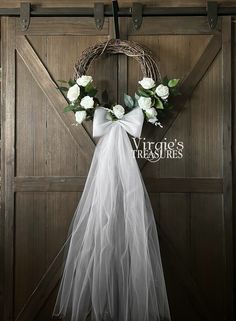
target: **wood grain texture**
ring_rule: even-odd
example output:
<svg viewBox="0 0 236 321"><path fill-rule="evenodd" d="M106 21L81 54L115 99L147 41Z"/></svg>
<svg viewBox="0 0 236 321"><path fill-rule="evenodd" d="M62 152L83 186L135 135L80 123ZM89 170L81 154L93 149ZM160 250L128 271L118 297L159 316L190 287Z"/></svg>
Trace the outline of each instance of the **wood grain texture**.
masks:
<svg viewBox="0 0 236 321"><path fill-rule="evenodd" d="M17 264L15 274L15 315L17 319L33 319L43 307L43 315L51 316L51 309L46 311L50 293L55 287L60 275L53 273L54 265L50 275L47 269L57 254L66 238L68 227L82 191L91 160L86 147L83 152L81 146L76 142L63 124L56 116L49 100L39 85L38 80L33 77L32 72L18 52L17 57L17 130L18 137L16 161L17 175L16 179L30 175L34 181L35 176L41 175L43 190L31 188L26 191L17 191L16 240L16 254ZM84 49L97 41L105 41L110 35L85 37L80 35L65 35L61 28L61 35L44 34L40 35L26 35L32 49L37 56L44 69L52 79L70 79L73 73L73 65ZM107 88L111 100L117 99L117 73L115 68L117 57L110 57L106 59L100 59L90 68L89 72L93 77L98 88ZM62 184L60 183L65 175L69 182L74 181L74 187L65 188L67 180ZM80 188L77 181L72 179L79 175L84 175ZM85 125L86 131L91 136L91 123ZM59 180L50 181L51 175L59 175ZM32 256L26 253L37 253L37 260ZM47 188L45 184L46 180L51 187ZM36 271L29 280L27 276L31 274ZM78 132L78 139L84 140ZM43 279L42 286L37 285ZM18 35L18 42L23 35ZM44 290L45 298L41 297ZM21 253L24 260L20 259ZM113 28L109 28L110 33ZM47 278L48 285L45 284Z"/></svg>
<svg viewBox="0 0 236 321"><path fill-rule="evenodd" d="M206 305L211 312L211 320L222 320L224 315L223 308L223 295L225 278L224 269L224 227L222 224L222 210L223 200L221 195L212 194L210 195L206 193L204 194L192 194L190 201L190 240L188 243L190 247L190 270L193 276L193 277L204 296L204 301Z"/></svg>
<svg viewBox="0 0 236 321"><path fill-rule="evenodd" d="M222 75L225 71L222 67L221 35L217 34L210 36L197 34L196 29L193 36L180 34L163 36L159 19L157 23L153 20L153 24L146 27L147 35L142 31L144 35L133 34L131 30L129 39L138 41L152 49L154 56L158 59L162 74L170 76L175 75L179 78L189 79L183 87L186 94L185 107L172 123L165 135L156 136L150 131L144 129L142 136L151 141L160 141L164 137L170 140L178 138L185 143L184 159L178 160L161 160L158 165L147 162L142 172L144 177L165 178L168 183L169 176L176 177L223 177L223 161L222 156L223 150L223 92L227 92L222 85ZM152 199L159 203L156 215L161 228L167 235L168 241L175 245L179 255L183 253L183 261L189 273L191 279L197 280L196 289L188 298L188 286L183 292L180 303L177 298L181 291L184 282L180 281L179 274L171 265L171 260L166 252L167 244L160 239L164 264L164 270L167 274L167 287L171 303L171 309L174 313L174 320L203 320L207 319L221 320L225 318L224 301L232 290L232 279L230 285L226 286L227 278L224 273L226 266L224 262L225 241L222 196L208 193L202 194L193 192L179 196L178 193L162 194L152 193ZM138 81L142 76L136 69L134 64L130 59L129 64L129 92L133 92ZM222 295L215 294L217 286L212 284L218 277L222 292L229 290L222 301ZM211 250L214 243L219 245L212 252L212 262L210 258L206 263L207 267L204 274L203 260ZM196 293L202 293L205 304L199 306L195 302ZM201 227L204 232L203 240L201 240ZM156 36L154 30L157 24L160 28L156 30ZM208 313L204 312L204 305L207 310L209 309ZM232 254L232 248L229 254L229 259ZM209 272L209 280L205 281ZM185 307L183 316L183 303ZM181 189L183 182L179 185ZM195 70L191 76L191 71ZM178 267L173 262L173 266Z"/></svg>
<svg viewBox="0 0 236 321"><path fill-rule="evenodd" d="M221 19L218 19L218 23L216 27L213 31L210 28L208 22L207 17L180 17L175 17L144 17L141 28L137 30L134 29L132 19L129 19L128 30L130 35L156 35L158 29L158 35L200 35L198 34L206 35L213 34L213 33L217 34L221 29Z"/></svg>
<svg viewBox="0 0 236 321"><path fill-rule="evenodd" d="M104 24L102 30L98 30L96 27L95 22L93 18L85 17L86 18L80 17L75 18L71 17L62 18L58 19L57 17L34 17L31 21L30 25L27 31L23 32L22 33L20 25L20 21L21 20L17 19L16 26L16 31L17 35L55 35L53 36L60 35L72 35L91 36L95 35L102 36L108 34L109 19L107 18L105 19Z"/></svg>
<svg viewBox="0 0 236 321"><path fill-rule="evenodd" d="M15 111L15 53L14 49L15 45L15 18L2 18L2 50L2 56L3 76L2 81L3 85L2 89L2 105L1 122L2 126L1 131L1 136L3 142L1 152L2 177L1 200L4 213L4 284L4 321L12 320L14 308L13 303L14 279L14 191L13 187L15 163L15 117L14 119ZM11 86L7 86L7 84L11 84Z"/></svg>
<svg viewBox="0 0 236 321"><path fill-rule="evenodd" d="M231 17L223 17L222 38L222 60L224 71L222 80L223 86L223 121L224 125L223 132L223 165L224 187L224 204L223 202L224 214L225 240L225 255L226 263L225 272L226 274L224 303L224 313L229 320L233 320L234 316L234 296L233 289L229 286L234 282L233 273L233 234L232 223L233 219L232 196L232 110L233 106L232 95L232 21Z"/></svg>
<svg viewBox="0 0 236 321"><path fill-rule="evenodd" d="M46 175L47 149L47 99L40 88L35 81L21 57L17 53L16 58L16 80L17 84L16 93L16 127L17 131L16 148L16 176L35 175ZM42 57L46 55L46 41L41 37L37 37L38 51Z"/></svg>
<svg viewBox="0 0 236 321"><path fill-rule="evenodd" d="M75 141L81 148L83 151L86 145L86 154L91 158L94 149L94 145L92 140L82 126L71 126L74 122L74 118L72 113L63 114L63 107L67 105L67 101L57 88L57 86L50 76L47 70L27 40L24 36L17 36L17 50L19 54L27 66L40 87L44 93L50 101L52 106L67 130L71 135Z"/></svg>
<svg viewBox="0 0 236 321"><path fill-rule="evenodd" d="M221 38L218 36L212 36L212 37L199 59L194 65L184 79L181 84L180 89L182 95L175 99L175 107L173 110L169 111L167 116L162 122L163 128L159 128L154 131L149 131L149 137L154 141L161 141L164 137L170 128L181 112L186 108L185 104L188 100L196 87L205 74L214 59L217 55L221 48ZM147 162L143 161L140 168L143 168Z"/></svg>
<svg viewBox="0 0 236 321"><path fill-rule="evenodd" d="M150 193L159 192L182 193L186 192L205 193L223 193L223 183L222 179L218 178L156 178L146 177L144 178L147 189ZM77 177L65 177L61 176L57 177L56 176L48 177L38 177L34 176L28 177L15 177L14 190L17 192L28 192L32 191L39 192L63 192L61 191L70 192L75 191L82 192L85 184L86 178L85 176Z"/></svg>
<svg viewBox="0 0 236 321"><path fill-rule="evenodd" d="M18 260L16 279L17 293L17 307L15 320L33 320L48 299L51 292L57 284L60 277L63 257L63 251L61 250L60 255L56 257L56 255L62 247L66 238L71 219L77 205L76 199L79 197L79 193L33 193L17 193L17 204L18 212L16 224L18 232L17 237L18 242L16 248L16 252ZM54 213L60 216L56 220ZM54 232L50 227L54 225ZM28 225L23 223L28 221ZM28 253L34 253L32 256ZM55 243L55 236L57 240ZM51 310L49 315L51 316Z"/></svg>
<svg viewBox="0 0 236 321"><path fill-rule="evenodd" d="M189 320L205 320L211 321L212 312L210 307L206 304L205 296L204 293L194 278L187 262L188 258L188 250L185 246L185 253L181 253L178 247L179 243L177 240L178 236L177 234L175 240L171 238L171 228L180 230L186 226L187 221L185 221L184 215L181 216L178 210L184 211L185 207L188 211L188 201L186 204L186 195L181 194L171 195L162 194L160 196L160 210L158 226L158 233L160 240L160 245L166 280L171 279L172 281L169 288L167 283L168 296L170 297L170 306L173 320ZM173 226L166 229L166 223L169 222L170 214L173 221ZM182 294L180 302L176 297L173 298L174 293L178 295ZM182 238L188 238L188 232L186 235L186 231L182 230L183 234ZM171 203L173 204L174 201L175 207L171 207ZM181 302L185 302L184 309ZM181 224L175 225L174 223L181 223ZM182 256L182 254L187 255L187 257ZM173 217L174 215L178 215L178 217ZM179 305L175 306L178 301ZM171 303L173 299L173 305Z"/></svg>
<svg viewBox="0 0 236 321"><path fill-rule="evenodd" d="M16 262L15 267L15 294L14 298L15 304L15 309L14 313L16 318L22 306L33 291L38 281L42 276L46 268L46 259L45 255L47 247L46 240L46 231L45 227L47 219L46 212L46 201L47 195L44 193L17 193L16 196L15 239L16 240L15 247L15 258ZM30 279L30 283L26 281Z"/></svg>
<svg viewBox="0 0 236 321"><path fill-rule="evenodd" d="M167 34L167 20L144 23L141 36L128 29L128 19L121 18L122 37L135 40L149 47L160 64L162 74L186 79L183 88L186 95L184 101L185 106L169 126L165 136L169 139L176 137L185 142L184 160L163 160L154 164L147 163L143 171L143 176L153 204L159 235L164 268L173 321L231 320L232 263L230 257L232 253L230 229L232 222L230 207L223 199L231 190L230 150L226 142L230 140L229 109L223 110L232 104L229 73L230 57L229 51L230 37L230 20L223 21L223 52L221 52L221 28L214 34L208 34L206 27L202 27L202 19L198 26L194 20L190 34L186 29L190 22L179 21L179 34ZM34 31L25 38L17 29L18 46L16 60L16 154L14 160L16 171L11 187L16 196L14 231L15 235L15 282L14 287L15 319L23 321L41 321L50 320L60 276L63 248L70 222L83 189L94 146L87 148L87 138L91 137L91 123L84 125L85 137L75 132L73 136L55 112L49 97L59 103L61 111L64 106L63 97L58 98L55 89L57 79L68 79L73 71L73 64L84 48L97 41L108 39L113 33L113 28L108 18L107 34L94 31L92 19L86 23L63 20L61 29L59 17L51 22L51 30L32 18ZM98 60L90 71L99 90L107 87L112 100L122 101L121 91L133 92L141 75L134 61L121 56ZM15 46L3 47L5 60L10 51L10 62ZM145 125L144 133L148 139L152 137L151 126ZM12 321L10 309L9 316L5 321ZM153 139L162 139L158 134ZM222 151L226 152L223 160ZM227 77L223 75L226 69Z"/></svg>
<svg viewBox="0 0 236 321"><path fill-rule="evenodd" d="M232 195L233 207L232 211L234 216L235 216L236 196L236 170L235 172L236 164L236 138L235 140L236 134L236 122L235 101L235 97L233 101L232 120L232 167L233 171L232 180ZM232 30L233 39L232 43L233 47L233 55L231 56L233 63L233 68L231 72L232 74L233 81L233 85L232 89L235 94L236 90L236 83L235 79L236 71L235 57L236 49L236 21L235 17L232 17L232 21L233 25ZM234 222L232 226L233 230L233 253L234 259L236 256L236 244L235 237L236 225L236 221L234 218ZM234 263L234 269L233 274L236 275L236 267Z"/></svg>

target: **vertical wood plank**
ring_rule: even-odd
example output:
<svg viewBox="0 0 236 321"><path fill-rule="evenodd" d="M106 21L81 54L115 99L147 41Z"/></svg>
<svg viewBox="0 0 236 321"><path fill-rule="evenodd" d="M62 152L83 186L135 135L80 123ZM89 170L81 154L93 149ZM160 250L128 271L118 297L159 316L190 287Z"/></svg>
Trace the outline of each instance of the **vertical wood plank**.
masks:
<svg viewBox="0 0 236 321"><path fill-rule="evenodd" d="M191 259L191 270L194 277L202 294L202 299L204 300L205 304L211 312L210 316L210 320L221 321L230 319L223 319L223 310L225 274L224 249L224 230L222 217L223 215L222 211L223 199L222 195L202 193L192 193L190 201L191 223L190 227L191 233L191 238L189 243L191 247L190 257Z"/></svg>
<svg viewBox="0 0 236 321"><path fill-rule="evenodd" d="M232 158L231 150L232 144L232 135L231 131L232 119L232 70L231 72L232 64L232 24L231 17L223 17L222 28L222 57L223 71L222 75L223 87L223 121L224 125L223 134L223 172L224 182L223 187L224 205L223 203L224 211L225 244L226 281L225 286L225 294L224 296L225 300L224 304L225 314L225 320L233 320L234 316L233 307L234 302L233 289L233 253L232 236L233 238L232 223L233 219L232 214Z"/></svg>
<svg viewBox="0 0 236 321"><path fill-rule="evenodd" d="M1 196L1 177L2 173L1 168L1 158L0 160L0 257L4 258L4 222L2 205ZM0 262L0 315L3 315L4 296L3 292L3 288L4 276L3 277L4 271L4 265L3 258ZM0 70L0 98L1 100L2 88L1 89L2 82L2 67ZM1 151L1 136L0 138L0 153ZM1 121L0 122L0 137L1 135ZM1 109L3 108L0 108L0 119L1 119ZM1 57L1 46L0 48L0 59ZM1 66L1 58L0 60L0 68ZM1 101L0 103L0 107L1 107ZM1 19L0 21L1 23Z"/></svg>
<svg viewBox="0 0 236 321"><path fill-rule="evenodd" d="M220 52L214 60L196 89L195 89L191 98L190 115L190 142L188 150L190 151L189 176L194 177L222 177L223 173L223 162L222 158L223 138L223 120L223 105L222 101L223 97L222 78L222 65L221 61L222 57Z"/></svg>
<svg viewBox="0 0 236 321"><path fill-rule="evenodd" d="M46 132L47 127L46 120L46 107L48 103L47 99L29 71L27 67L19 55L16 53L16 113L16 127L17 131L16 146L16 176L23 176L32 175L41 176L45 175L47 164L46 145L47 141ZM45 38L38 36L37 39L37 51L42 56L46 55L46 43Z"/></svg>
<svg viewBox="0 0 236 321"><path fill-rule="evenodd" d="M3 140L1 156L2 162L3 179L2 186L2 200L4 211L4 224L5 228L4 243L4 247L5 251L4 256L4 263L5 267L4 276L4 321L8 321L13 320L13 302L14 280L14 190L13 185L14 179L15 157L15 18L4 17L2 20L2 48L5 48L2 52L3 80L2 97L2 114L1 118L2 122L2 138Z"/></svg>
<svg viewBox="0 0 236 321"><path fill-rule="evenodd" d="M22 308L30 295L31 295L38 283L38 281L42 276L47 268L45 255L46 251L46 227L45 229L46 221L46 201L47 193L22 192L17 192L15 198L15 271L14 286L15 290L14 297L14 320Z"/></svg>

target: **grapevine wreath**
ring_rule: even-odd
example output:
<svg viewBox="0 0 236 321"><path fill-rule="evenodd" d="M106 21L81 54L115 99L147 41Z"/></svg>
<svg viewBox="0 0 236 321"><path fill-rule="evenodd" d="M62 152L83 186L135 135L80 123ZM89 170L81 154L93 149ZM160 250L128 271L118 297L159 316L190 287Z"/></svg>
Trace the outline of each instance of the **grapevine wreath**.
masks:
<svg viewBox="0 0 236 321"><path fill-rule="evenodd" d="M64 107L64 112L72 111L75 114L76 124L80 124L84 121L93 119L95 108L102 107L107 110L107 119L113 121L120 119L133 108L140 107L143 111L145 120L150 123L161 126L160 120L168 109L173 108L171 101L173 97L180 94L178 89L179 79L169 79L166 77L162 78L156 62L147 48L133 41L114 39L98 43L84 50L78 62L76 63L74 77L68 81L60 80L63 85L58 88L67 95L68 106ZM103 55L111 55L113 54L124 54L129 57L133 58L138 62L143 74L143 79L138 82L138 87L134 97L124 93L124 104L101 102L97 97L97 90L93 83L93 79L90 75L86 75L88 69L92 62Z"/></svg>

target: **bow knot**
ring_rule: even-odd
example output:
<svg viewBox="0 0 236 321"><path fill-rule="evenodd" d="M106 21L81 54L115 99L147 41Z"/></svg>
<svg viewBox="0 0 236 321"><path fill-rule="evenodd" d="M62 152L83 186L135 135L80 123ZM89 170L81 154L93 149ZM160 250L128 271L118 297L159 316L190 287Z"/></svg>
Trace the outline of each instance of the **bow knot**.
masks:
<svg viewBox="0 0 236 321"><path fill-rule="evenodd" d="M94 116L93 127L93 137L100 137L107 133L113 125L118 123L118 124L124 128L128 133L135 137L139 138L141 134L144 118L141 108L137 107L132 110L128 113L123 116L122 119L119 119L115 121L108 120L106 117L107 111L104 107L100 107L95 110Z"/></svg>

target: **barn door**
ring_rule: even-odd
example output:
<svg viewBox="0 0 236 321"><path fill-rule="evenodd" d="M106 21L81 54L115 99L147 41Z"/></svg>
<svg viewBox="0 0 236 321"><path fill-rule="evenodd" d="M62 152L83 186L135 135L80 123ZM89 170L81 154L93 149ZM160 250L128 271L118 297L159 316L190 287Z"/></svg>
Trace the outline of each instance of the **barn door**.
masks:
<svg viewBox="0 0 236 321"><path fill-rule="evenodd" d="M95 146L90 133L90 124L86 127L72 125L75 121L72 113L64 114L63 109L66 104L66 100L56 87L57 80L70 78L73 74L73 66L83 50L98 41L104 41L110 37L109 21L107 19L101 32L97 30L93 19L81 19L33 18L28 32L24 34L20 31L19 20L14 18L6 18L2 20L3 36L2 43L4 88L2 132L4 144L2 157L3 163L3 199L5 207L5 320L35 320L40 310L39 319L43 320L50 319L52 303L54 298L50 297L59 279L60 256L52 263L66 238L69 224L81 194ZM111 99L116 100L117 83L116 57L111 57L104 62L98 62L91 72L100 88L108 88Z"/></svg>
<svg viewBox="0 0 236 321"><path fill-rule="evenodd" d="M170 113L164 124L164 129L150 130L146 127L146 137L155 142L163 140L172 141L176 139L184 143L184 156L180 159L163 159L158 162L140 161L142 172L152 197L158 225L168 291L173 320L228 320L232 320L233 299L232 294L232 223L231 140L231 17L226 17L219 21L216 30L210 30L206 17L195 17L144 18L141 29L137 31L133 30L132 22L128 20L125 34L128 39L140 42L151 49L159 62L161 75L174 76L183 79L182 89L183 95L177 102L176 108ZM127 70L126 79L128 91L132 92L141 76L133 61L125 61L123 70Z"/></svg>
<svg viewBox="0 0 236 321"><path fill-rule="evenodd" d="M2 196L5 218L5 306L4 321L17 321L50 320L61 271L62 247L66 237L69 224L83 189L95 145L91 135L91 123L84 126L72 126L74 119L72 114L64 114L65 99L56 88L57 80L71 78L74 63L84 48L100 40L104 41L113 35L110 20L106 20L102 31L96 30L93 19L84 18L32 18L29 30L24 33L20 31L19 20L15 18L3 18L2 25L3 108L2 115L2 169L3 173ZM178 102L178 108L169 115L163 130L146 126L144 132L153 140L178 138L184 142L185 150L184 158L180 160L164 160L152 164L144 160L139 161L156 213L167 285L173 320L232 320L231 221L231 130L230 126L231 104L230 62L231 22L229 18L219 21L218 29L212 34L204 18L163 19L145 18L141 30L134 32L128 19L122 21L122 36L146 44L158 58L162 74L184 78L182 89L184 94ZM120 94L127 90L132 94L140 76L134 63L123 57L112 57L99 61L90 69L98 89L107 88L112 101L121 98Z"/></svg>

